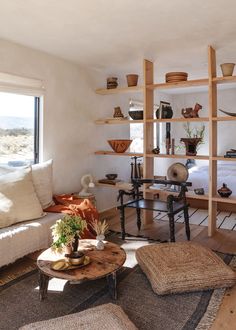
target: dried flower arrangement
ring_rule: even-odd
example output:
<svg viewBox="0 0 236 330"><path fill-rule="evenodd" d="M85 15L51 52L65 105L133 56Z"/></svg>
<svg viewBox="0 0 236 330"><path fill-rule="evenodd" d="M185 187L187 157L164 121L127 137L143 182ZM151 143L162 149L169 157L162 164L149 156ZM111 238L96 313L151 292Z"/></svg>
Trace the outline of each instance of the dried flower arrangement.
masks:
<svg viewBox="0 0 236 330"><path fill-rule="evenodd" d="M92 229L95 231L97 236L104 235L108 232L109 227L107 222L106 220L100 221L95 219L91 224Z"/></svg>

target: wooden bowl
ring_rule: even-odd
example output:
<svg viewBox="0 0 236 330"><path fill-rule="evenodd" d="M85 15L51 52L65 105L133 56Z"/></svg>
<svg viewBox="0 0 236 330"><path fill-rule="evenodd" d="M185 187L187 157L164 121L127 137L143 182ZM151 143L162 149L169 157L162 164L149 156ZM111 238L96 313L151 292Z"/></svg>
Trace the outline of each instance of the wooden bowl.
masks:
<svg viewBox="0 0 236 330"><path fill-rule="evenodd" d="M120 140L109 140L107 141L111 147L114 151L114 152L119 153L124 153L129 147L132 142L132 140L118 139Z"/></svg>

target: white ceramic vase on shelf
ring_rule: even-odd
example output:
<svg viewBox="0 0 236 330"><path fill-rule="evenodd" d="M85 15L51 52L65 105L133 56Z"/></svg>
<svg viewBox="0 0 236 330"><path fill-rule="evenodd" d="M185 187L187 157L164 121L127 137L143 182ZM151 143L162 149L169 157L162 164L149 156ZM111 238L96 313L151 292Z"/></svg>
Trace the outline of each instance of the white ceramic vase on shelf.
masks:
<svg viewBox="0 0 236 330"><path fill-rule="evenodd" d="M96 236L97 243L96 245L96 249L99 250L104 250L104 244L103 239L104 241L105 237L104 235L100 235Z"/></svg>

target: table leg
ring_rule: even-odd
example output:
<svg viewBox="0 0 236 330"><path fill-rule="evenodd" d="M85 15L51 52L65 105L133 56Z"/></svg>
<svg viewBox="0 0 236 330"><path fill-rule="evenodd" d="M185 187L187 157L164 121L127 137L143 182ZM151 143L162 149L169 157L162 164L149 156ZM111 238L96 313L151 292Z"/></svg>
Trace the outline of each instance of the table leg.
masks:
<svg viewBox="0 0 236 330"><path fill-rule="evenodd" d="M49 280L49 276L46 275L40 271L39 272L39 293L40 299L41 301L45 299L47 296L48 284Z"/></svg>
<svg viewBox="0 0 236 330"><path fill-rule="evenodd" d="M110 294L112 298L113 299L117 299L117 287L116 272L113 272L113 273L107 276L107 281Z"/></svg>

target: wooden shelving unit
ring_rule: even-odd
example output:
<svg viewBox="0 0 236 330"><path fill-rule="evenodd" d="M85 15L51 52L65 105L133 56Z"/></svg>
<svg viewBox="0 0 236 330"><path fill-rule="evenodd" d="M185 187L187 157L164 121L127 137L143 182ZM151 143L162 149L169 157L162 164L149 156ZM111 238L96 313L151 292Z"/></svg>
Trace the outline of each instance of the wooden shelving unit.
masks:
<svg viewBox="0 0 236 330"><path fill-rule="evenodd" d="M103 95L138 92L143 93L144 105L144 119L141 121L128 120L117 123L106 119L96 121L96 124L106 124L110 125L117 124L122 124L143 123L144 131L144 149L143 153L132 153L128 152L121 154L117 154L111 151L96 151L95 154L100 155L131 156L143 156L144 170L144 178L152 178L154 174L154 158L161 158L184 159L197 159L209 161L209 194L201 196L190 193L188 193L188 198L203 200L208 201L208 210L209 214L208 227L208 236L213 236L216 230L216 225L217 203L236 204L236 198L222 198L217 195L217 161L236 161L236 158L227 158L217 155L217 128L218 122L229 121L235 121L236 117L224 116L218 116L217 111L217 85L230 84L236 83L236 76L228 77L216 77L216 52L210 45L208 48L208 77L206 78L174 83L159 83L155 84L153 80L154 70L153 63L144 59L143 70L143 77L144 85L135 87L118 88L113 90L101 89L96 90L96 93ZM203 155L189 156L176 154L174 155L158 154L158 155L151 153L154 147L153 128L153 123L164 123L167 122L209 122L209 155ZM187 118L153 119L154 96L154 92L163 90L171 93L178 89L195 88L203 88L208 91L209 105L209 117L185 119ZM144 211L144 225L153 221L153 215L151 211ZM144 186L144 198L152 198L153 194L159 192Z"/></svg>
<svg viewBox="0 0 236 330"><path fill-rule="evenodd" d="M96 151L95 154L98 155L105 155L120 156L126 156L131 157L136 156L140 157L141 156L142 158L143 154L144 153L136 153L130 152L120 153L116 153L113 151Z"/></svg>
<svg viewBox="0 0 236 330"><path fill-rule="evenodd" d="M132 120L124 119L120 120L112 119L108 118L110 119L100 119L95 121L95 124L100 125L106 125L104 124L113 125L121 125L125 124L123 125L132 124L143 123L143 120Z"/></svg>
<svg viewBox="0 0 236 330"><path fill-rule="evenodd" d="M120 87L113 89L108 89L104 88L100 89L96 89L96 94L104 95L117 94L130 93L134 92L135 93L139 92L143 92L143 86L136 86L132 87Z"/></svg>

